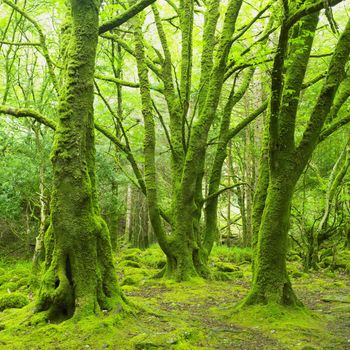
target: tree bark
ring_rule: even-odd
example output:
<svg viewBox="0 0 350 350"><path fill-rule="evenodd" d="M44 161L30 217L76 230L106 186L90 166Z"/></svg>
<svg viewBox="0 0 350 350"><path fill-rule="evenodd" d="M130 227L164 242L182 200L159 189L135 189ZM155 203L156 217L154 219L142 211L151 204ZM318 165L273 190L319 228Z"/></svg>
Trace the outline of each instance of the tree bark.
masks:
<svg viewBox="0 0 350 350"><path fill-rule="evenodd" d="M297 305L299 303L294 293L287 273L286 265L287 244L291 201L294 185L287 180L288 175L287 171L277 175L272 175L270 182L263 215L260 227L259 238L254 267L255 271L253 285L251 292L246 300L246 305L257 303L262 303L264 304L272 302L285 305Z"/></svg>
<svg viewBox="0 0 350 350"><path fill-rule="evenodd" d="M100 310L113 308L120 311L124 308L125 301L118 287L109 234L107 226L100 214L96 196L95 171L94 123L93 112L93 81L96 49L98 37L98 23L99 1L89 0L70 0L71 26L67 35L68 50L65 59L64 85L61 91L59 110L59 119L51 156L53 168L53 191L52 195L50 225L45 235L45 272L40 288L37 306L39 311L47 311L50 319L57 320L94 314Z"/></svg>
<svg viewBox="0 0 350 350"><path fill-rule="evenodd" d="M261 219L254 262L253 280L252 289L242 305L248 305L258 303L276 303L284 305L296 305L300 304L293 291L286 270L286 262L287 242L292 195L296 184L316 146L324 123L333 103L334 97L340 83L344 77L344 69L350 53L350 20L339 39L333 56L330 62L327 76L314 108L311 114L301 142L296 148L295 143L295 126L300 94L311 50L312 44L318 21L318 13L305 18L303 23L297 23L293 28L292 37L300 39L288 47L288 25L282 24L278 47L274 62L272 82L272 92L269 123L268 164L269 179L266 198Z"/></svg>

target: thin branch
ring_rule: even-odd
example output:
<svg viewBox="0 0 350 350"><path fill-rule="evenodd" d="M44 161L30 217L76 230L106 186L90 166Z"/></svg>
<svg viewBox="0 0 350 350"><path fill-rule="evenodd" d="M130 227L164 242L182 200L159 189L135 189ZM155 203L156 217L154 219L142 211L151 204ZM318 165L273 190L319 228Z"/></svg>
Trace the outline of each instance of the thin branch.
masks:
<svg viewBox="0 0 350 350"><path fill-rule="evenodd" d="M45 125L52 129L52 130L56 130L56 123L53 121L49 119L40 113L34 110L27 108L18 108L10 106L0 105L0 114L5 114L13 116L19 118L25 117L29 117L34 119L40 123Z"/></svg>
<svg viewBox="0 0 350 350"><path fill-rule="evenodd" d="M268 107L269 99L266 99L263 104L254 111L246 118L233 128L231 129L230 130L227 136L227 142L235 136L250 123L263 113L267 108Z"/></svg>
<svg viewBox="0 0 350 350"><path fill-rule="evenodd" d="M107 33L100 36L106 39L112 40L117 43L127 52L134 57L135 57L135 53L128 44L127 42L116 35ZM161 80L162 76L161 70L157 66L151 59L147 58L146 59L146 64Z"/></svg>
<svg viewBox="0 0 350 350"><path fill-rule="evenodd" d="M97 92L98 95L102 100L112 116L113 116L114 121L116 121L119 127L122 132L123 136L125 140L126 146L129 151L131 151L131 150L128 138L123 125L122 122L119 117L114 111L107 100L102 94L97 83L95 81L95 85Z"/></svg>
<svg viewBox="0 0 350 350"><path fill-rule="evenodd" d="M157 0L142 0L137 3L126 10L126 11L119 15L115 18L103 24L99 27L99 34L102 34L115 28L121 25L126 22L130 19L132 18L147 7L156 1Z"/></svg>
<svg viewBox="0 0 350 350"><path fill-rule="evenodd" d="M118 85L120 85L131 88L139 88L140 86L140 84L135 82L126 81L122 79L117 78L112 76L106 76L98 74L95 74L95 78L99 80L101 80L114 83ZM151 85L150 88L155 91L162 93L163 93L163 88L160 86Z"/></svg>
<svg viewBox="0 0 350 350"><path fill-rule="evenodd" d="M263 14L270 8L272 4L268 4L265 8L260 11L249 23L242 28L243 29L232 38L232 42L234 42L236 41L245 34L248 30Z"/></svg>
<svg viewBox="0 0 350 350"><path fill-rule="evenodd" d="M54 72L54 68L53 63L50 57L48 49L46 43L46 38L42 29L38 23L23 10L20 8L15 4L8 0L3 0L3 2L12 8L17 12L19 13L34 25L39 35L40 45L42 52L47 64L49 73L53 83L56 92L59 94L59 87L58 82L56 76Z"/></svg>
<svg viewBox="0 0 350 350"><path fill-rule="evenodd" d="M325 128L321 133L319 139L319 143L323 141L329 136L338 130L342 127L350 123L350 113L349 115L335 122Z"/></svg>
<svg viewBox="0 0 350 350"><path fill-rule="evenodd" d="M0 43L1 44L5 45L22 46L41 46L41 43L29 42L15 42L5 41L1 40Z"/></svg>
<svg viewBox="0 0 350 350"><path fill-rule="evenodd" d="M210 195L203 199L203 203L204 203L212 199L217 197L224 192L228 190L233 189L240 186L244 185L248 185L248 183L244 182L240 182L242 183L237 183L231 186L226 187Z"/></svg>
<svg viewBox="0 0 350 350"><path fill-rule="evenodd" d="M174 151L173 146L171 142L171 138L168 130L165 124L164 119L162 115L158 109L153 99L152 100L152 104L155 111L158 116L164 130L168 143L172 153L174 153Z"/></svg>
<svg viewBox="0 0 350 350"><path fill-rule="evenodd" d="M298 21L302 18L306 16L319 11L327 6L334 6L338 4L344 0L330 0L328 1L320 0L318 1L312 5L303 8L297 11L287 19L286 24L286 28L290 28Z"/></svg>
<svg viewBox="0 0 350 350"><path fill-rule="evenodd" d="M95 76L94 76L96 79L105 81L112 82L116 84L132 88L139 88L140 86L140 84L139 83L131 82L120 79L110 76L104 76L99 74L95 74Z"/></svg>

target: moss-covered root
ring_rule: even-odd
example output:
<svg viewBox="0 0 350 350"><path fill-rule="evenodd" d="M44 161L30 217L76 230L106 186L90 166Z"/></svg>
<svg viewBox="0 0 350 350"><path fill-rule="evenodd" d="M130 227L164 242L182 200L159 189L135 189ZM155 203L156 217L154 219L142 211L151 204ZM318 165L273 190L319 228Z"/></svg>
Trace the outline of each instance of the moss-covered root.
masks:
<svg viewBox="0 0 350 350"><path fill-rule="evenodd" d="M105 222L98 218L95 222L95 229L86 235L86 240L75 240L69 243L60 244L60 240L55 238L55 246L50 263L47 266L46 271L41 286L37 303L37 311L48 311L48 319L58 322L73 316L78 319L85 316L98 313L101 310L113 310L118 313L125 311L130 309L118 286L111 253L109 236ZM50 230L49 233L52 234L56 231Z"/></svg>
<svg viewBox="0 0 350 350"><path fill-rule="evenodd" d="M186 281L196 278L210 278L211 274L207 261L207 255L203 249L200 249L195 241L184 242L179 239L176 239L169 243L171 255L167 254L167 262L165 267L159 276L164 278L173 279L179 282Z"/></svg>
<svg viewBox="0 0 350 350"><path fill-rule="evenodd" d="M257 286L251 290L247 297L236 306L236 309L239 309L253 305L262 305L273 304L282 306L295 307L303 307L303 304L299 300L293 290L290 282L287 276L284 283L278 283L275 288L271 288L269 289L263 286L260 288Z"/></svg>
<svg viewBox="0 0 350 350"><path fill-rule="evenodd" d="M191 279L199 276L194 266L191 253L187 251L178 250L179 254L175 254L171 257L167 256L167 261L166 268L164 272L164 277L169 279L173 279L179 282L183 281L187 281Z"/></svg>

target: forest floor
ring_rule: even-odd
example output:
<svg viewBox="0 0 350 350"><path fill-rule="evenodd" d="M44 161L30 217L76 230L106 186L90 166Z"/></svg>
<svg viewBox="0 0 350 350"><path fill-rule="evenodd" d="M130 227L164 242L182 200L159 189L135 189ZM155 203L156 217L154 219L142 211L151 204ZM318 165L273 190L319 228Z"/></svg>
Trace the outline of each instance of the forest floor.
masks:
<svg viewBox="0 0 350 350"><path fill-rule="evenodd" d="M142 252L136 249L128 249L116 260L118 273L124 292L137 311L133 314L123 316L112 312L85 319L77 324L70 320L59 324L49 324L36 315L32 315L33 303L19 309L7 309L0 313L0 349L116 349L120 350L165 349L226 349L265 350L299 349L310 350L315 349L350 350L350 273L326 271L308 274L303 273L300 263L296 261L288 263L295 291L306 307L297 310L267 306L252 307L236 313L233 306L247 294L251 276L248 252L217 248L211 263L217 280L206 281L198 280L181 283L150 278L165 261L158 249L154 248ZM30 273L30 262L11 263L0 261L0 308L1 297L12 293L32 297L28 287L28 277Z"/></svg>

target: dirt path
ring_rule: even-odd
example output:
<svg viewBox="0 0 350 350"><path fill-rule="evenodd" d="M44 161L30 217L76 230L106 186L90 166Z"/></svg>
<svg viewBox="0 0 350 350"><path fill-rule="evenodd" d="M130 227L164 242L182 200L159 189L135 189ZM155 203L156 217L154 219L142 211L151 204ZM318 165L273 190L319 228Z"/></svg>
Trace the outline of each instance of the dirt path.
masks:
<svg viewBox="0 0 350 350"><path fill-rule="evenodd" d="M350 319L349 304L345 302L350 294L349 276L344 275L339 284L339 276L332 278L321 275L316 275L294 280L295 290L307 308L313 311L313 317L317 322L321 321L325 328L320 328L310 325L299 324L297 319L295 323L276 326L276 324L260 326L256 320L252 320L251 325L241 324L242 315L236 320L231 312L233 304L242 299L249 287L249 280L244 280L225 282L212 282L201 285L195 285L183 284L173 288L166 287L144 286L134 291L127 293L131 299L147 304L152 309L160 312L161 318L155 317L151 320L146 314L140 317L143 322L161 325L157 332L162 335L170 334L165 344L154 336L139 345L139 349L152 349L159 348L176 349L182 341L187 342L190 349L217 349L276 350L299 349L350 350Z"/></svg>

